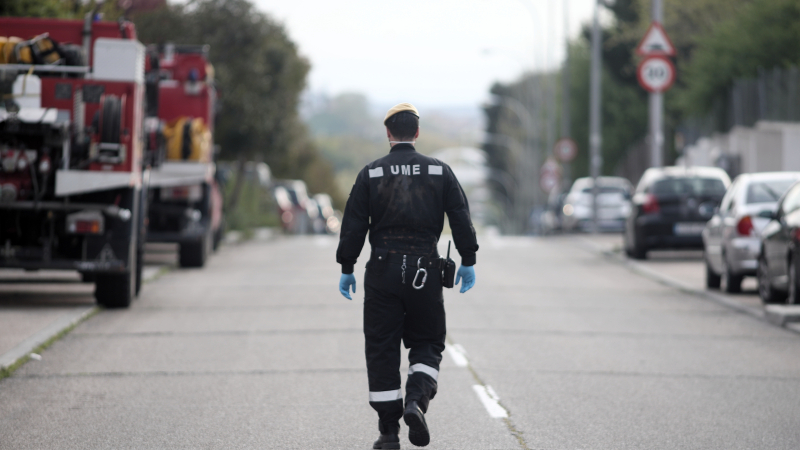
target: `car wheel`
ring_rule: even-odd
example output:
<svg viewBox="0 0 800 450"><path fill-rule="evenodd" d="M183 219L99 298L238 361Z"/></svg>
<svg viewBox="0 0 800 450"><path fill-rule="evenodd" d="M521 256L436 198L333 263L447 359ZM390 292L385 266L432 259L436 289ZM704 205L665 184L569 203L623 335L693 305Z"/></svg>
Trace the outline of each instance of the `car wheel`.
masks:
<svg viewBox="0 0 800 450"><path fill-rule="evenodd" d="M798 286L797 265L793 254L790 258L788 266L788 293L786 303L789 304L795 304L800 303L798 297L799 291Z"/></svg>
<svg viewBox="0 0 800 450"><path fill-rule="evenodd" d="M722 255L723 268L723 272L721 276L721 280L720 287L723 292L730 293L737 293L741 292L741 285L744 277L733 274L726 258L725 254Z"/></svg>
<svg viewBox="0 0 800 450"><path fill-rule="evenodd" d="M705 261L705 265L706 277L705 275L706 283L706 287L710 289L719 289L721 284L721 277L714 272L709 263L707 259Z"/></svg>
<svg viewBox="0 0 800 450"><path fill-rule="evenodd" d="M631 257L638 260L643 260L647 258L647 249L642 245L634 234L632 246L631 251Z"/></svg>
<svg viewBox="0 0 800 450"><path fill-rule="evenodd" d="M774 290L769 279L767 263L763 257L760 257L758 263L757 274L759 295L763 304L768 304L780 302L782 300L782 296L778 291Z"/></svg>

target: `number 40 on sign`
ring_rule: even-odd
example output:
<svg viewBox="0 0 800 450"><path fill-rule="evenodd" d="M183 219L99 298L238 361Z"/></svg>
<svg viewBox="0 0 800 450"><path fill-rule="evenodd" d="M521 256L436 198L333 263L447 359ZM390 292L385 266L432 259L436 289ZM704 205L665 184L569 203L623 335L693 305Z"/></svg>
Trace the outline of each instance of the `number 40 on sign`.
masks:
<svg viewBox="0 0 800 450"><path fill-rule="evenodd" d="M675 68L672 62L667 58L663 56L648 56L639 65L637 72L638 81L645 90L656 93L668 90L674 82L675 78Z"/></svg>

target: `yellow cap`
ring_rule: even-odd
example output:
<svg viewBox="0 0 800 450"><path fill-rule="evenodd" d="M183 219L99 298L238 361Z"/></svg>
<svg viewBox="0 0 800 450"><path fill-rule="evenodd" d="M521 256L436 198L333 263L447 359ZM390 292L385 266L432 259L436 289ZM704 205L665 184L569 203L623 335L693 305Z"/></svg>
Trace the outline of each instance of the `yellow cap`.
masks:
<svg viewBox="0 0 800 450"><path fill-rule="evenodd" d="M400 103L391 108L387 113L384 120L384 125L386 125L388 119L398 113L403 112L409 112L419 118L419 114L417 109L409 103Z"/></svg>

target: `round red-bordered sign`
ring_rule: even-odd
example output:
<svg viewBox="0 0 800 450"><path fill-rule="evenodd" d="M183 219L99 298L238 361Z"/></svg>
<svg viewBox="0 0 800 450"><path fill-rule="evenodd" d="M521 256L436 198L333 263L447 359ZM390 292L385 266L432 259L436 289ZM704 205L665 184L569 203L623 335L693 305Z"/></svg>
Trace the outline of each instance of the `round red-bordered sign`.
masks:
<svg viewBox="0 0 800 450"><path fill-rule="evenodd" d="M556 142L553 151L554 155L558 161L565 163L569 162L575 159L577 155L578 150L577 145L574 140L567 138L562 138Z"/></svg>
<svg viewBox="0 0 800 450"><path fill-rule="evenodd" d="M640 85L646 90L654 93L663 92L669 89L675 81L675 68L672 62L668 58L661 56L651 56L644 59L639 65L637 71L637 77Z"/></svg>

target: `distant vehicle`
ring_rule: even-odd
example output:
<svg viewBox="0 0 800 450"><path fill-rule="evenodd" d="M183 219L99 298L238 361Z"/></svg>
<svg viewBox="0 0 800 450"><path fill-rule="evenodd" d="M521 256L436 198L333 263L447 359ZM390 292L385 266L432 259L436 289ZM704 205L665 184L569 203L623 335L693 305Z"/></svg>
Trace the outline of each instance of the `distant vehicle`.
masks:
<svg viewBox="0 0 800 450"><path fill-rule="evenodd" d="M627 179L620 177L598 177L599 194L597 199L598 207L598 226L600 230L609 231L620 231L624 229L625 220L630 208L629 202L633 187ZM592 226L593 212L593 179L586 177L575 180L568 194L564 200L562 211L563 215L562 224L564 231L590 231Z"/></svg>
<svg viewBox="0 0 800 450"><path fill-rule="evenodd" d="M339 232L340 224L340 218L336 216L336 211L334 210L331 197L327 194L317 194L313 196L317 206L319 214L317 220L313 223L314 232L320 234L330 233L331 234L335 234Z"/></svg>
<svg viewBox="0 0 800 450"><path fill-rule="evenodd" d="M800 303L798 268L800 264L797 248L800 248L800 183L795 183L781 199L775 211L763 212L759 215L771 219L761 232L761 248L759 254L757 272L759 291L759 295L763 303L776 303L786 299L787 303L794 304Z"/></svg>
<svg viewBox="0 0 800 450"><path fill-rule="evenodd" d="M626 222L624 241L626 255L636 259L645 259L649 250L654 249L683 248L703 248L702 233L706 223L710 219L726 192L731 180L723 169L711 167L666 167L647 169L639 182L631 203L631 210Z"/></svg>
<svg viewBox="0 0 800 450"><path fill-rule="evenodd" d="M706 268L706 287L711 288L719 288L728 293L740 292L742 280L746 276L755 276L761 244L759 236L769 221L769 215L775 208L782 195L800 178L800 172L773 172L741 175L734 180L724 197L718 210L708 222L702 234Z"/></svg>
<svg viewBox="0 0 800 450"><path fill-rule="evenodd" d="M309 213L313 210L313 201L309 198L305 182L301 180L283 180L275 182L273 192L279 209L279 213L284 231L294 234L308 234L311 230L311 226Z"/></svg>
<svg viewBox="0 0 800 450"><path fill-rule="evenodd" d="M542 217L542 225L543 233L550 234L562 231L563 227L563 215L564 203L567 196L567 192L564 192L560 189L553 189L548 196L548 202L546 206L545 211Z"/></svg>

